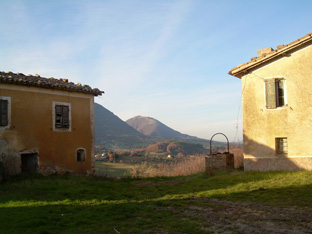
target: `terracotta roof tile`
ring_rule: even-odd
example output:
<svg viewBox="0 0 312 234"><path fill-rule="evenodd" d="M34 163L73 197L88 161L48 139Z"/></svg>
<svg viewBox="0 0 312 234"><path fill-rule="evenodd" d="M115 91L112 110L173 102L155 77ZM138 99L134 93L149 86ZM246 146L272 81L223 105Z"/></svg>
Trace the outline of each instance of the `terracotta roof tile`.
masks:
<svg viewBox="0 0 312 234"><path fill-rule="evenodd" d="M73 82L69 82L68 79L60 78L61 79L56 79L52 77L50 78L44 78L39 76L38 74L34 75L25 75L21 73L4 72L0 72L0 83L20 85L24 86L35 87L50 89L62 90L66 91L84 93L91 94L95 96L103 95L101 94L105 92L98 90L100 89L94 88L92 89L90 86L86 85L81 85L80 83L74 84Z"/></svg>

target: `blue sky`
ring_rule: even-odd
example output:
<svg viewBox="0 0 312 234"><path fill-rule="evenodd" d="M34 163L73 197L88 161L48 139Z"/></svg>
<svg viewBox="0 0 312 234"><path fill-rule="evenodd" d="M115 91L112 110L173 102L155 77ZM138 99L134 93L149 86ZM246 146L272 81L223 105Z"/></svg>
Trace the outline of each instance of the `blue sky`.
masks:
<svg viewBox="0 0 312 234"><path fill-rule="evenodd" d="M273 0L268 1L176 0L139 0L135 1L127 0L88 0L0 0L0 70L40 75L44 77L67 78L71 81L90 85L106 92L103 96L94 100L124 120L139 115L153 117L180 132L208 139L216 132L223 132L233 141L242 140L241 89L241 81L227 74L230 69L255 57L258 49L289 43L307 34L312 32L312 0L283 1Z"/></svg>

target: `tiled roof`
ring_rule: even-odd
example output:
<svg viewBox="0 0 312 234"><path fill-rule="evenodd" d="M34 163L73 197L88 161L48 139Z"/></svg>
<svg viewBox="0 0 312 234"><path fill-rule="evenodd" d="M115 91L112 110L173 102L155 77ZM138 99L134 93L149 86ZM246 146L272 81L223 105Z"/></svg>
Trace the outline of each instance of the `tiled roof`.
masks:
<svg viewBox="0 0 312 234"><path fill-rule="evenodd" d="M277 49L264 53L258 57L255 57L251 58L251 61L240 65L230 70L229 74L237 77L240 78L245 74L251 69L258 67L258 66L268 62L278 57L287 56L287 52L294 50L301 46L312 42L312 33L310 33L305 36L294 41L286 45L283 45L277 46Z"/></svg>
<svg viewBox="0 0 312 234"><path fill-rule="evenodd" d="M43 78L36 74L37 75L25 75L21 73L4 72L0 72L0 83L19 85L31 87L36 87L57 90L62 90L71 92L75 92L91 94L95 96L101 95L105 92L98 90L100 89L94 88L92 89L90 86L86 85L81 85L80 83L74 84L73 82L69 82L68 79L62 79L64 78L56 79L52 77L50 78Z"/></svg>

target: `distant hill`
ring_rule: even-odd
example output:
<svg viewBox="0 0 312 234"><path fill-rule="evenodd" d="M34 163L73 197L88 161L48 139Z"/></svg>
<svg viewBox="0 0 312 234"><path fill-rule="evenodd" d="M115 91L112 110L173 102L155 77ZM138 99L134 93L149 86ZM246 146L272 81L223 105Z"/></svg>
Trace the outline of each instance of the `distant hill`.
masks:
<svg viewBox="0 0 312 234"><path fill-rule="evenodd" d="M137 131L111 112L99 104L95 103L95 144L100 145L110 148L125 148L132 147L130 148L140 147L143 145L149 145L149 140L144 135Z"/></svg>
<svg viewBox="0 0 312 234"><path fill-rule="evenodd" d="M138 131L146 136L152 137L156 137L160 139L175 141L184 141L184 142L200 144L204 145L205 147L209 147L210 141L205 139L200 138L181 133L167 126L159 121L155 119L150 117L136 116L126 121L129 125ZM224 143L217 143L222 145ZM160 142L162 141L157 141Z"/></svg>
<svg viewBox="0 0 312 234"><path fill-rule="evenodd" d="M201 144L206 147L209 147L209 140L199 138L181 133L169 127L157 120L150 117L146 117L138 116L130 119L125 122L104 107L96 103L95 104L95 144L108 148L125 149L132 149L144 147L161 142L170 141L181 141L189 143ZM223 145L225 144L221 143L219 144Z"/></svg>
<svg viewBox="0 0 312 234"><path fill-rule="evenodd" d="M167 138L171 138L182 139L188 138L192 137L187 135L179 132L167 126L159 121L155 119L150 117L136 116L126 121L127 125L128 124L135 129L146 136L158 137Z"/></svg>

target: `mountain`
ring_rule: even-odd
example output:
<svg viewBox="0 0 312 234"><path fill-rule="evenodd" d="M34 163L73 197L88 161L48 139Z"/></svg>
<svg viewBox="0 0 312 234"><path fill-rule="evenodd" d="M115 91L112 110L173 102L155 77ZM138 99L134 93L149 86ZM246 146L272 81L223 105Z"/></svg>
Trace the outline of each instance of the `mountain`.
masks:
<svg viewBox="0 0 312 234"><path fill-rule="evenodd" d="M206 147L209 147L209 140L199 138L181 133L169 127L157 120L150 117L146 117L138 116L130 119L125 122L104 107L96 103L94 104L95 111L95 141L96 145L104 146L105 148L128 149L135 149L162 142L169 141L169 142L176 141L190 143L201 144Z"/></svg>
<svg viewBox="0 0 312 234"><path fill-rule="evenodd" d="M157 142L161 142L165 140L170 141L180 141L188 143L198 144L202 144L203 146L208 147L210 146L210 140L208 140L185 134L179 132L167 126L159 121L155 119L150 117L136 116L126 121L127 125L128 124L135 129L146 136L151 137L156 137L160 140ZM225 145L225 143L219 142L215 142L218 146L223 145Z"/></svg>
<svg viewBox="0 0 312 234"><path fill-rule="evenodd" d="M95 141L96 145L101 145L107 148L134 148L149 144L148 138L130 126L113 113L102 106L96 103L95 103L94 107L95 113Z"/></svg>
<svg viewBox="0 0 312 234"><path fill-rule="evenodd" d="M150 117L136 116L126 121L127 125L128 124L135 129L146 136L157 137L167 138L171 138L182 139L190 137L190 136L181 133L167 126L159 121L155 119Z"/></svg>
<svg viewBox="0 0 312 234"><path fill-rule="evenodd" d="M195 143L200 143L204 145L208 146L209 140L202 139L194 136L186 135L188 134L183 134L167 126L159 121L155 119L150 117L136 116L126 121L127 125L128 124L135 129L146 136L153 137L161 138L171 140L182 140L186 142Z"/></svg>

